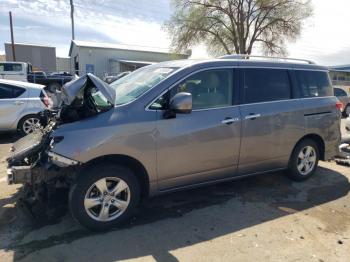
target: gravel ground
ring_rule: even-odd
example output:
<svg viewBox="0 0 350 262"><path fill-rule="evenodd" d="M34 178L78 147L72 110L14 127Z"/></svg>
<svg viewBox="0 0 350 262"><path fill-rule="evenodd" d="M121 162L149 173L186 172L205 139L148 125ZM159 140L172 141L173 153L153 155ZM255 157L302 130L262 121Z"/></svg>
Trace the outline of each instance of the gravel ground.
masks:
<svg viewBox="0 0 350 262"><path fill-rule="evenodd" d="M5 179L6 173L4 160L12 142L18 138L12 134L0 134L0 261L117 261L124 260L147 261L316 261L349 261L350 253L350 167L340 166L332 162L322 162L314 177L303 183L291 182L282 172L264 175L208 187L175 193L151 199L142 204L139 212L131 222L123 227L106 233L91 233L82 228L67 214L54 224L44 225L32 221L15 206L19 186L7 186Z"/></svg>

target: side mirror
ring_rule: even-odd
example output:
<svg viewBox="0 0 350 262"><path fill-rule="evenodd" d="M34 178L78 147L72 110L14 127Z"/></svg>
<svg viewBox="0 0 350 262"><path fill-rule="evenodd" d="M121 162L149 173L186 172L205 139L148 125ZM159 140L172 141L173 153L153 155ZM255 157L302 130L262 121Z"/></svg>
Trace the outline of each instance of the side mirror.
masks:
<svg viewBox="0 0 350 262"><path fill-rule="evenodd" d="M192 95L189 93L185 92L181 92L177 94L170 100L170 105L169 107L172 112L179 114L190 114L192 111Z"/></svg>

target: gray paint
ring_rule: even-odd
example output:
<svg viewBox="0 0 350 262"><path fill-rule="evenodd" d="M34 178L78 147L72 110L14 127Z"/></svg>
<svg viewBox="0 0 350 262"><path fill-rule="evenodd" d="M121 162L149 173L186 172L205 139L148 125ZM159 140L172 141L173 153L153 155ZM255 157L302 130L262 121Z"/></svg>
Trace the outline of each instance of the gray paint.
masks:
<svg viewBox="0 0 350 262"><path fill-rule="evenodd" d="M334 96L330 97L301 99L237 105L213 109L193 110L191 114L178 114L174 119L164 119L162 111L149 110L147 106L159 96L184 78L198 71L216 68L244 68L248 67L317 70L327 71L327 68L314 65L229 60L191 61L187 60L161 63L153 66L171 66L181 68L149 91L134 101L93 117L81 121L63 125L53 132L52 136L64 136L64 140L51 149L58 154L85 163L106 155L123 155L136 159L145 167L149 178L150 195L181 188L237 178L243 176L287 168L289 158L296 143L305 136L312 134L320 137L325 143L325 160L335 156L340 139L340 117L335 105L337 100ZM228 117L233 119L230 123L223 122ZM248 116L252 113L257 115L255 119Z"/></svg>
<svg viewBox="0 0 350 262"><path fill-rule="evenodd" d="M15 44L16 61L21 62L28 62L32 64L34 68L40 71L52 72L56 72L56 48L47 46L36 45L22 44ZM12 50L10 43L5 43L5 47L6 59L8 61L13 61Z"/></svg>

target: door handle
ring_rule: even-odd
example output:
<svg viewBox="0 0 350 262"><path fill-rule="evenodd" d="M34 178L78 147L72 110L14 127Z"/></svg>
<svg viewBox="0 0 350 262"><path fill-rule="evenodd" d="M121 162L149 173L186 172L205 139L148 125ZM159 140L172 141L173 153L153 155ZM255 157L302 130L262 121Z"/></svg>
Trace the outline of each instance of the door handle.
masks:
<svg viewBox="0 0 350 262"><path fill-rule="evenodd" d="M220 122L223 124L225 124L229 125L235 122L237 122L241 119L237 118L227 118L223 120Z"/></svg>
<svg viewBox="0 0 350 262"><path fill-rule="evenodd" d="M245 119L249 120L247 119L249 119L253 120L257 118L261 117L261 114L250 114L246 116L245 115Z"/></svg>
<svg viewBox="0 0 350 262"><path fill-rule="evenodd" d="M22 101L15 101L14 104L17 105L21 105L25 103Z"/></svg>

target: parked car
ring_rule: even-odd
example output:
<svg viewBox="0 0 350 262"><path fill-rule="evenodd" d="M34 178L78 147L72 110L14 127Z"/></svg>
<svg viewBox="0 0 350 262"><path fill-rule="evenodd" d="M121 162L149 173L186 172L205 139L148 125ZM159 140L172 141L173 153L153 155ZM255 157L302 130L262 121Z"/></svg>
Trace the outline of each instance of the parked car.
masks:
<svg viewBox="0 0 350 262"><path fill-rule="evenodd" d="M18 81L8 80L0 80L0 131L16 130L22 134L28 134L34 131L40 120L38 113L49 108L51 102L43 88L45 86Z"/></svg>
<svg viewBox="0 0 350 262"><path fill-rule="evenodd" d="M62 90L64 104L60 110L58 122L50 124L47 133L26 137L14 144L9 160L8 183L26 183L28 199L42 201L54 194L56 185L69 191L69 205L72 215L84 226L93 230L102 230L118 225L130 217L137 207L140 199L158 194L241 178L248 176L287 169L290 178L297 181L304 181L313 175L318 165L318 161L331 159L337 153L340 140L340 103L334 95L327 68L309 63L286 61L264 61L239 59L235 56L227 56L220 59L201 61L185 60L165 62L141 68L109 85L89 74L65 85ZM28 140L38 146L31 146L28 153ZM26 162L22 159L36 159L36 162ZM36 194L37 189L46 194Z"/></svg>
<svg viewBox="0 0 350 262"><path fill-rule="evenodd" d="M334 87L334 93L335 95L343 105L342 112L343 117L348 117L350 114L350 98L345 90L339 87Z"/></svg>
<svg viewBox="0 0 350 262"><path fill-rule="evenodd" d="M27 76L32 70L32 65L28 63L22 62L18 62L2 61L4 62L0 62L0 79L14 80L27 82Z"/></svg>
<svg viewBox="0 0 350 262"><path fill-rule="evenodd" d="M120 73L116 75L108 76L105 77L104 80L106 83L110 84L115 81L131 73L130 71L126 71L121 73Z"/></svg>
<svg viewBox="0 0 350 262"><path fill-rule="evenodd" d="M55 93L56 91L61 89L62 85L70 81L75 77L67 72L63 72L59 73L60 72L50 73L46 73L42 71L35 71L29 73L27 78L28 82L40 84L45 85L51 93Z"/></svg>

